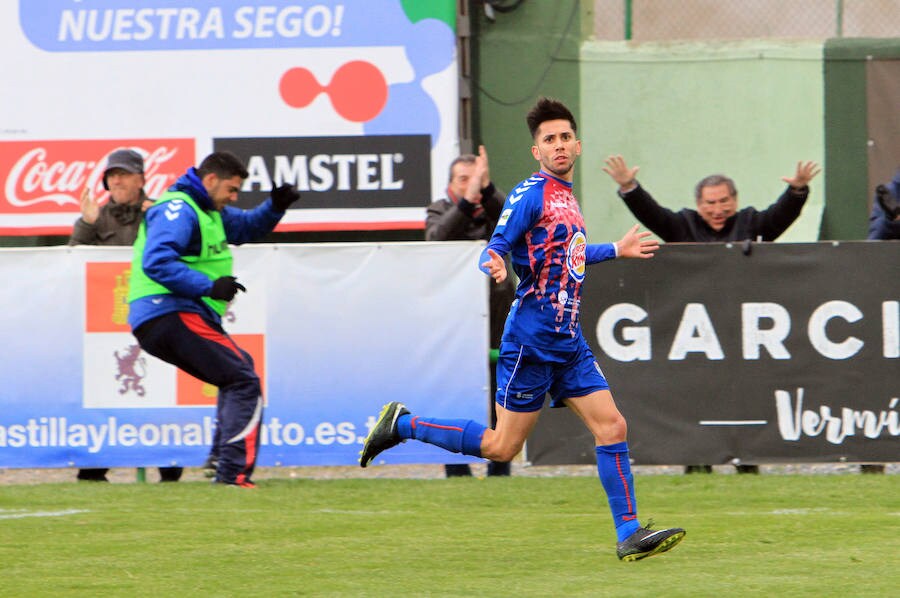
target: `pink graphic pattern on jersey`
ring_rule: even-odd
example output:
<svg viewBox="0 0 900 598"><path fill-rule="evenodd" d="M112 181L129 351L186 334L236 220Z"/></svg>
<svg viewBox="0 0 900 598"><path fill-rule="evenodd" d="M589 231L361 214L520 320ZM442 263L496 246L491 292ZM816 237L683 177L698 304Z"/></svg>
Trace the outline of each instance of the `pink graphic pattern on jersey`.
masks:
<svg viewBox="0 0 900 598"><path fill-rule="evenodd" d="M556 332L560 332L565 326L573 338L578 335L578 314L580 302L580 292L584 269L584 242L572 244L576 236L585 237L584 219L576 198L571 189L554 178L545 176L542 217L526 235L530 267L535 276L533 291L538 302L548 302L555 311ZM580 260L576 255L570 259L569 252L574 246L581 251ZM581 276L571 272L570 267L581 271Z"/></svg>

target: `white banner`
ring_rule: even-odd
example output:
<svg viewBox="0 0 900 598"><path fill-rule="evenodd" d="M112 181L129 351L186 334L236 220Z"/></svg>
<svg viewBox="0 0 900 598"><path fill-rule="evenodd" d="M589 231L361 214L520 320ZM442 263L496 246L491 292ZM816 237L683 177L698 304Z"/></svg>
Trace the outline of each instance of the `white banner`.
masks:
<svg viewBox="0 0 900 598"><path fill-rule="evenodd" d="M426 205L444 194L448 166L458 154L458 74L455 31L456 1L346 0L6 0L0 4L0 52L4 57L3 84L10 92L0 96L0 233L9 235L68 234L79 213L79 196L87 184L102 203L108 198L101 179L110 152L125 146L144 155L148 196L157 197L183 173L213 150L231 150L248 163L251 176L242 188L242 200L256 204L265 199L274 185L295 184L305 199L293 205L276 231L404 229L423 229Z"/></svg>
<svg viewBox="0 0 900 598"><path fill-rule="evenodd" d="M382 404L395 399L424 414L486 420L488 404L487 278L476 268L483 242L434 243L251 245L235 248L235 273L248 290L233 301L222 325L254 357L267 400L259 465L354 465L363 440ZM5 348L0 373L5 382L0 393L0 467L76 467L198 465L205 459L212 436L217 390L140 350L126 323L131 248L61 247L55 248L0 250L0 268L7 282L0 291L0 334ZM387 463L463 462L469 460L420 443L407 443L384 455Z"/></svg>

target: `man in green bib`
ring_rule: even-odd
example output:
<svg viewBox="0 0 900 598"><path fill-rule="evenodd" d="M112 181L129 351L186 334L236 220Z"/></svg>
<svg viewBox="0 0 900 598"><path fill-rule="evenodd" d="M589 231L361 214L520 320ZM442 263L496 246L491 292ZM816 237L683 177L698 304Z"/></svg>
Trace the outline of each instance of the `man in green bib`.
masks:
<svg viewBox="0 0 900 598"><path fill-rule="evenodd" d="M229 205L237 200L239 189L249 174L240 159L227 152L216 152L206 157L198 167L192 167L148 209L135 241L129 292L129 324L142 349L205 382L218 387L216 446L212 451L219 457L214 482L252 488L251 478L258 454L263 405L260 382L250 355L238 346L222 327L221 318L237 292L246 290L233 274L230 246L256 240L273 230L290 204L299 199L299 193L288 184L274 188L269 199L249 211Z"/></svg>

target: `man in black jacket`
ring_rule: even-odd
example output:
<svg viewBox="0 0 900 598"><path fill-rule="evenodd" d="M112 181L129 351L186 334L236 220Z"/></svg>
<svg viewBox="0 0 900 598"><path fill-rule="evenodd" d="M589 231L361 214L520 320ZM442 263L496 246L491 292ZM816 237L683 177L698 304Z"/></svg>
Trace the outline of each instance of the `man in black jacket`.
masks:
<svg viewBox="0 0 900 598"><path fill-rule="evenodd" d="M635 217L647 228L666 242L731 242L747 240L760 241L774 241L798 218L809 194L808 184L820 171L817 164L810 161L798 163L794 177L781 177L788 187L772 205L760 212L752 207L738 209L738 194L733 180L721 174L711 175L699 181L695 188L696 210L686 208L676 212L659 205L654 199L635 179L639 167L629 167L621 156L609 156L603 169L619 186L619 194Z"/></svg>
<svg viewBox="0 0 900 598"><path fill-rule="evenodd" d="M809 183L820 171L817 164L810 161L798 163L794 177L781 177L788 187L772 205L760 212L752 207L738 209L738 193L733 180L722 174L710 175L699 181L695 188L696 210L685 208L676 212L659 205L635 178L640 167L629 167L621 155L607 157L605 171L619 186L618 193L634 216L646 227L666 242L735 242L747 240L758 241L772 241L779 237L799 216L809 194ZM685 473L712 472L711 465L687 465ZM758 473L758 465L744 464L736 466L738 473Z"/></svg>

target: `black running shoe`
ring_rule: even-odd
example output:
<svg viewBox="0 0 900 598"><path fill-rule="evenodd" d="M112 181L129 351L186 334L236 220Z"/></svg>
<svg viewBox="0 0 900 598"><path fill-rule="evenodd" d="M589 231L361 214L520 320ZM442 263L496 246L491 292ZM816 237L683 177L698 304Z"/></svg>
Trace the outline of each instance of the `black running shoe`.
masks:
<svg viewBox="0 0 900 598"><path fill-rule="evenodd" d="M216 476L217 469L218 463L218 459L210 454L202 466L202 470L204 477L208 478L212 478Z"/></svg>
<svg viewBox="0 0 900 598"><path fill-rule="evenodd" d="M640 527L630 536L621 542L617 543L617 555L620 560L627 561L635 561L668 551L677 545L684 537L686 533L683 528L671 528L659 530L651 530L649 522L646 528Z"/></svg>
<svg viewBox="0 0 900 598"><path fill-rule="evenodd" d="M397 431L397 420L399 416L410 413L402 403L394 401L384 405L375 424L366 438L360 454L359 462L361 467L365 468L378 454L403 442Z"/></svg>

